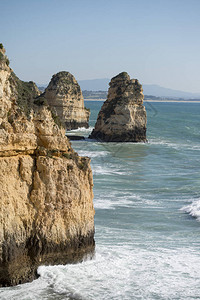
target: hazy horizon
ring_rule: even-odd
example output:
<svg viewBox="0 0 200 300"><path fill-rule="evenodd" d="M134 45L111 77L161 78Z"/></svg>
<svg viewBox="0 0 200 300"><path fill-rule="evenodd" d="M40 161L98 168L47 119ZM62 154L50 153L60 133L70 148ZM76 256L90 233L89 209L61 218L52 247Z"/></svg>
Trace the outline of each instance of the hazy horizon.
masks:
<svg viewBox="0 0 200 300"><path fill-rule="evenodd" d="M196 99L200 97L200 93L192 93L190 92L177 90L164 87L154 84L148 84L142 83L144 95L150 95L158 97L168 97L183 98L188 99L192 98ZM97 78L95 79L81 80L77 80L80 86L82 91L86 90L87 91L107 91L109 87L110 78ZM48 86L48 83L36 83L38 87L45 88Z"/></svg>
<svg viewBox="0 0 200 300"><path fill-rule="evenodd" d="M179 90L175 88L172 89L172 88L164 86L159 85L155 83L150 84L148 83L143 83L141 82L142 85L150 86L154 86L166 89L171 89L175 91L179 91L187 93L187 92L190 93L196 94L200 95L200 92L189 92L186 90ZM106 80L110 81L112 79L106 78L98 78L82 79L80 80L76 78L76 79L78 82L89 81ZM37 85L38 86L44 87L48 85L50 81L48 82L42 82L44 83L39 82L35 82ZM115 75L117 75L116 73ZM52 75L53 77L53 74Z"/></svg>
<svg viewBox="0 0 200 300"><path fill-rule="evenodd" d="M200 26L199 14L200 8L200 0L171 0L167 1L155 0L150 1L144 0L139 1L129 0L122 1L114 0L107 1L77 0L72 1L66 0L48 0L30 2L23 0L16 1L10 0L1 2L0 20L1 32L1 41L5 47L13 69L19 78L27 81L32 80L39 83L48 83L53 74L63 70L68 71L74 75L77 80L85 80L103 78L111 78L122 71L127 71L131 78L136 78L143 84L153 84L172 89L195 93L200 93L200 62L199 58L200 42L198 38Z"/></svg>

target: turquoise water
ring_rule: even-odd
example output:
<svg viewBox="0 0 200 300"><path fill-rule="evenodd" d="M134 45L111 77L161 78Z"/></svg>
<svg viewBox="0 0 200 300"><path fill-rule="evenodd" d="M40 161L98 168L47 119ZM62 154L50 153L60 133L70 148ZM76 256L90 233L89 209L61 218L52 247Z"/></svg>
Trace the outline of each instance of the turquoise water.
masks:
<svg viewBox="0 0 200 300"><path fill-rule="evenodd" d="M161 299L200 299L200 171L200 104L176 103L149 103L145 103L148 116L148 143L142 144L124 143L99 143L89 140L72 142L73 146L79 154L91 157L91 162L94 178L94 204L96 212L95 218L96 236L96 253L95 258L76 265L45 267L39 267L40 278L31 283L12 288L0 289L0 299L96 299L100 300ZM90 128L77 130L72 133L88 136L95 123L98 112L103 102L92 102L86 101L86 106L91 109Z"/></svg>

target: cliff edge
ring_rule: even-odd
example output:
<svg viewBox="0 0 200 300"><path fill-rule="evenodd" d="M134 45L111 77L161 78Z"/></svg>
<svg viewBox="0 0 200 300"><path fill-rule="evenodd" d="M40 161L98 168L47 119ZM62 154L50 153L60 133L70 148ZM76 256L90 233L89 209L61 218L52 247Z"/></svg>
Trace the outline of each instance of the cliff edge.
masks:
<svg viewBox="0 0 200 300"><path fill-rule="evenodd" d="M40 97L41 99L45 99L51 108L55 110L55 112L59 117L62 122L65 126L67 130L76 129L80 127L84 127L88 128L89 117L90 113L89 110L84 107L84 101L83 97L82 92L78 83L72 74L68 72L63 71L53 75L53 76L48 86L45 91Z"/></svg>
<svg viewBox="0 0 200 300"><path fill-rule="evenodd" d="M143 105L143 100L144 96L143 94L142 85L135 79L130 79L129 75L125 72L123 72L112 78L109 84L109 89L107 99L104 103L98 115L97 121L93 130L89 138L96 139L100 141L111 142L146 142L146 113L145 108Z"/></svg>
<svg viewBox="0 0 200 300"><path fill-rule="evenodd" d="M0 212L0 286L8 286L26 282L32 280L37 277L37 267L42 264L64 264L82 260L85 255L94 252L94 230L93 181L89 158L78 156L65 136L65 129L60 125L59 121L48 106L38 100L39 92L33 81L28 83L20 81L9 66L9 62L1 43L0 45L0 197L1 201Z"/></svg>

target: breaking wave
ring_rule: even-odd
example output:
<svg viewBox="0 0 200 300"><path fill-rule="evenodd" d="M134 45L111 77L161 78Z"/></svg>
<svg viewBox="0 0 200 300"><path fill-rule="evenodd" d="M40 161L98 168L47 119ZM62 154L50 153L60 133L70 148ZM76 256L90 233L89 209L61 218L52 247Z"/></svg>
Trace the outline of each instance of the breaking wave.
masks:
<svg viewBox="0 0 200 300"><path fill-rule="evenodd" d="M196 200L192 202L192 203L181 208L181 210L187 213L198 220L199 222L200 220L200 200Z"/></svg>

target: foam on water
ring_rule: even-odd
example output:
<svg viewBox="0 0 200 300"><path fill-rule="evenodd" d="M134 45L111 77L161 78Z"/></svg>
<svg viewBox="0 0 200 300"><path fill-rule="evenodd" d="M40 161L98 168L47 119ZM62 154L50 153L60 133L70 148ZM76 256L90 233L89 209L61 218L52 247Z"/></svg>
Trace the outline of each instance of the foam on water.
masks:
<svg viewBox="0 0 200 300"><path fill-rule="evenodd" d="M79 150L78 153L80 156L87 156L91 158L98 157L103 157L107 155L109 153L105 151L93 151L83 150Z"/></svg>
<svg viewBox="0 0 200 300"><path fill-rule="evenodd" d="M93 174L94 175L98 175L96 174L101 175L126 175L129 173L125 170L122 170L114 168L112 168L108 166L94 165L96 166L92 166Z"/></svg>
<svg viewBox="0 0 200 300"><path fill-rule="evenodd" d="M106 199L105 197L101 199L98 198L95 202L94 200L94 205L95 209L115 209L117 207L129 207L133 205L133 201L131 200L126 199L122 199L118 200L117 198L116 200L110 199Z"/></svg>
<svg viewBox="0 0 200 300"><path fill-rule="evenodd" d="M102 199L98 196L94 196L94 205L95 209L111 209L113 210L120 207L135 207L139 206L148 207L148 206L156 208L160 208L161 206L160 202L158 200L152 199L151 200L150 196L148 200L147 195L144 197L138 194L133 193L132 191L128 192L121 192L114 190L113 191L109 191L109 193L106 191L102 191L101 194Z"/></svg>
<svg viewBox="0 0 200 300"><path fill-rule="evenodd" d="M192 202L192 203L181 208L181 210L187 213L198 220L199 222L200 220L200 201L199 199Z"/></svg>
<svg viewBox="0 0 200 300"><path fill-rule="evenodd" d="M179 144L176 140L173 144L171 141L162 139L163 138L151 138L148 140L149 144L154 145L161 145L167 147L172 148L176 150L184 149L193 150L200 150L200 145L198 144L192 144L192 146L190 141L187 143L180 142Z"/></svg>
<svg viewBox="0 0 200 300"><path fill-rule="evenodd" d="M143 249L139 249L133 248L129 245L118 245L112 246L106 245L106 247L102 246L97 246L96 257L92 260L86 261L80 264L60 266L39 267L38 272L42 277L31 284L21 286L15 293L9 294L9 290L4 299L4 292L0 294L2 300L10 300L19 299L23 300L34 299L40 300L45 299L56 299L105 300L156 299L198 299L200 290L199 284L200 278L199 270L200 266L199 253L194 252L191 248L173 250L165 248Z"/></svg>
<svg viewBox="0 0 200 300"><path fill-rule="evenodd" d="M75 129L68 131L67 132L68 135L78 133L85 133L89 134L93 129L95 127L90 126L89 128L81 127L80 127L77 129Z"/></svg>
<svg viewBox="0 0 200 300"><path fill-rule="evenodd" d="M199 296L197 289L198 283L192 279L200 280L199 269L200 265L198 253L191 253L187 250L173 251L165 249L153 250L140 250L133 249L127 246L113 246L98 249L95 261L88 261L81 264L55 268L55 274L52 268L39 269L39 273L44 277L49 276L54 278L50 280L50 284L57 293L63 293L74 292L81 296L81 299L97 299L101 300L120 299L150 299L163 298L165 299L174 298L178 295L182 295L182 299L188 299L189 296ZM78 282L76 279L79 273ZM190 268L191 264L194 268Z"/></svg>

